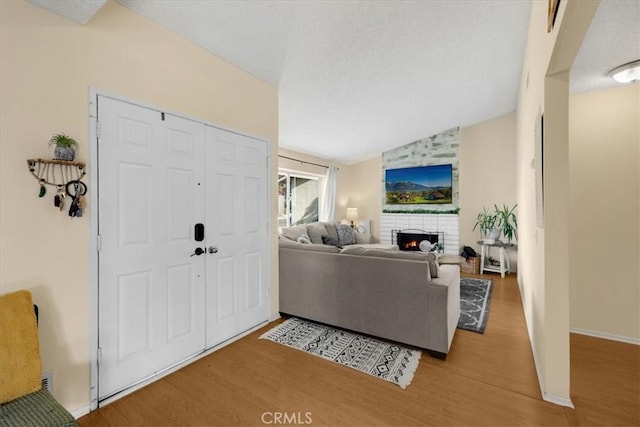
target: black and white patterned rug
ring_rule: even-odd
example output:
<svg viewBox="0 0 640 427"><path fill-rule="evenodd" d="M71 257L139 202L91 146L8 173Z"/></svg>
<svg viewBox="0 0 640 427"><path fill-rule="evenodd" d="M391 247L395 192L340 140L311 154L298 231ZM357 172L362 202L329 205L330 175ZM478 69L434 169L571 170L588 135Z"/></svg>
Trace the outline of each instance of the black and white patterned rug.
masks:
<svg viewBox="0 0 640 427"><path fill-rule="evenodd" d="M404 389L409 385L417 368L421 355L421 351L382 341L374 338L345 331L333 327L295 318L290 318L264 334L260 338L270 340L323 358L346 366L398 385Z"/></svg>
<svg viewBox="0 0 640 427"><path fill-rule="evenodd" d="M458 328L472 331L480 333L484 333L488 317L492 291L492 280L488 279L481 279L462 277L460 281L460 285L461 315L458 324Z"/></svg>

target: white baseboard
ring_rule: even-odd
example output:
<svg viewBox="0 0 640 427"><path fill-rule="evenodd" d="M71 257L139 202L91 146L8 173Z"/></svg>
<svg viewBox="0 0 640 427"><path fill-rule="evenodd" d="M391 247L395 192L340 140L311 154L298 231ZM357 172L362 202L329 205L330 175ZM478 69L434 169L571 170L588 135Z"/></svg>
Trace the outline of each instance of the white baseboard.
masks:
<svg viewBox="0 0 640 427"><path fill-rule="evenodd" d="M546 391L546 386L540 369L540 365L538 361L537 352L533 341L530 335L530 342L532 350L536 372L538 379L541 392L542 399L551 403L575 409L574 405L570 399L560 396L555 395Z"/></svg>
<svg viewBox="0 0 640 427"><path fill-rule="evenodd" d="M575 409L575 407L570 398L566 398L561 396L555 395L546 391L546 387L538 359L536 347L529 326L531 322L524 307L524 293L521 287L520 289L521 301L525 318L526 325L533 356L536 372L538 379L541 392L541 396L543 400L551 403Z"/></svg>
<svg viewBox="0 0 640 427"><path fill-rule="evenodd" d="M91 409L90 406L85 406L87 407L80 408L70 414L76 419L76 420L85 415L89 414Z"/></svg>
<svg viewBox="0 0 640 427"><path fill-rule="evenodd" d="M281 318L281 316L279 312L274 315L272 316L271 317L269 321L270 323L277 320Z"/></svg>
<svg viewBox="0 0 640 427"><path fill-rule="evenodd" d="M571 400L560 396L557 396L547 392L544 392L542 397L545 401L556 404L561 406L568 407L572 409L576 409L575 408Z"/></svg>
<svg viewBox="0 0 640 427"><path fill-rule="evenodd" d="M571 327L570 332L572 333L610 340L636 345L640 345L640 338L630 337L613 334L598 331L588 330L579 328L575 328Z"/></svg>

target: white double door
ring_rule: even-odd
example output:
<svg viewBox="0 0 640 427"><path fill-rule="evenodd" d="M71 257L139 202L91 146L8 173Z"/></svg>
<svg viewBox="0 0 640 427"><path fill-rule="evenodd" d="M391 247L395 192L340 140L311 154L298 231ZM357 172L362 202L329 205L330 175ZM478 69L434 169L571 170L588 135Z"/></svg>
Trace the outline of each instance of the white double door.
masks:
<svg viewBox="0 0 640 427"><path fill-rule="evenodd" d="M103 400L268 319L268 188L267 145L264 141L104 96L98 96L98 149L99 233L98 399ZM204 227L204 236L198 236L197 227Z"/></svg>

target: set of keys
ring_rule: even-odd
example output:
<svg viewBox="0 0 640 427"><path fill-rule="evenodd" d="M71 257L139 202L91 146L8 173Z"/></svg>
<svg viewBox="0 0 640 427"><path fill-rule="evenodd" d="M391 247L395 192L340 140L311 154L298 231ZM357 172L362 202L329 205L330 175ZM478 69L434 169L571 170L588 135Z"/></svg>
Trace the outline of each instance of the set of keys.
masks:
<svg viewBox="0 0 640 427"><path fill-rule="evenodd" d="M85 184L78 180L72 180L67 183L65 189L67 195L71 197L72 201L69 210L69 217L83 217L83 209L86 207L84 195L86 194L87 188ZM55 198L54 201L55 204Z"/></svg>
<svg viewBox="0 0 640 427"><path fill-rule="evenodd" d="M56 185L57 189L54 198L54 206L58 208L60 211L64 211L66 198L68 195L71 199L71 202L68 213L70 217L83 217L83 211L86 207L85 195L87 191L86 185L82 182L78 180L72 180L67 183L66 186L60 185ZM39 197L43 197L47 190L43 191L44 185L41 185L41 189Z"/></svg>
<svg viewBox="0 0 640 427"><path fill-rule="evenodd" d="M57 185L57 191L54 197L54 206L59 208L60 211L63 211L65 203L66 194L65 193L62 185Z"/></svg>

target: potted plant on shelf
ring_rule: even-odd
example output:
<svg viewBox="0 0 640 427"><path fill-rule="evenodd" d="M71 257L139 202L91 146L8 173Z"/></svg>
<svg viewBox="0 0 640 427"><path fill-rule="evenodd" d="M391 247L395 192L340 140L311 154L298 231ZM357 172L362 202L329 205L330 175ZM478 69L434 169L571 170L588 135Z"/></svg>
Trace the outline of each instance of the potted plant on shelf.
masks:
<svg viewBox="0 0 640 427"><path fill-rule="evenodd" d="M481 236L485 243L495 243L496 240L499 239L501 231L499 227L499 217L496 213L492 213L488 211L484 206L482 211L477 216L477 220L473 228L474 232L479 226L481 232Z"/></svg>
<svg viewBox="0 0 640 427"><path fill-rule="evenodd" d="M494 205L495 212L498 217L498 224L502 229L503 234L510 244L513 238L517 239L517 217L514 211L518 205L516 203L511 209L505 203L502 208L498 208L498 206Z"/></svg>
<svg viewBox="0 0 640 427"><path fill-rule="evenodd" d="M49 141L49 145L54 145L54 159L58 160L73 161L75 158L75 151L78 147L78 143L74 139L70 137L65 134L54 134Z"/></svg>

